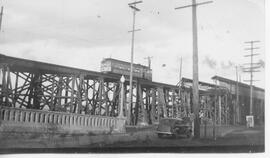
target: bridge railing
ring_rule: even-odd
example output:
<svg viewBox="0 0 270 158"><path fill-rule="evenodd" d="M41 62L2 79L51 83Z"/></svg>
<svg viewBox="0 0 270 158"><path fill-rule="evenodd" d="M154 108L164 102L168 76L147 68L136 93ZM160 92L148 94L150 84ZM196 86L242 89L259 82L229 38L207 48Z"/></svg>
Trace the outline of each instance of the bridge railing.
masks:
<svg viewBox="0 0 270 158"><path fill-rule="evenodd" d="M31 109L23 109L0 106L0 131L2 126L4 122L6 125L11 124L19 127L22 126L26 126L37 127L41 126L47 128L45 127L51 126L56 127L56 131L68 132L76 130L80 133L81 132L85 133L90 132L110 132L114 131L119 132L123 131L125 124L125 120L113 117L86 115L77 114L60 112L48 111L37 110Z"/></svg>

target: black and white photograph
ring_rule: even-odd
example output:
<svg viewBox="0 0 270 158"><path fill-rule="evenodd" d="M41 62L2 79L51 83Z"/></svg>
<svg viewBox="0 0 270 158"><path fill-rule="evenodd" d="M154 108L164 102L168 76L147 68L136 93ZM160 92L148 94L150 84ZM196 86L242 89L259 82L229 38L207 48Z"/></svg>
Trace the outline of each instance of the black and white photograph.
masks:
<svg viewBox="0 0 270 158"><path fill-rule="evenodd" d="M112 157L116 154L173 154L177 156L202 153L207 154L253 154L261 156L266 155L265 120L267 103L266 86L267 59L266 52L266 0L98 0L0 0L0 155L27 154L107 154Z"/></svg>

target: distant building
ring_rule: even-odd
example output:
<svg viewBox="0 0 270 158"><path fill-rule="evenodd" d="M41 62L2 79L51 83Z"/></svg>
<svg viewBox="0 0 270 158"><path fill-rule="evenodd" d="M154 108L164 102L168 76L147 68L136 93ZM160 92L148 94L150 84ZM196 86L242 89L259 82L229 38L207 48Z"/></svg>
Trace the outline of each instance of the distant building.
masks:
<svg viewBox="0 0 270 158"><path fill-rule="evenodd" d="M234 105L235 103L235 108L234 112L236 113L236 122L241 124L245 123L245 119L246 115L249 115L250 111L250 85L239 82L218 76L213 76L212 79L217 81L217 85L221 87L223 87L229 90L229 92L233 95ZM264 115L265 107L264 109L265 101L265 90L261 88L253 86L253 112L255 124L262 124L264 121ZM238 96L238 104L236 104L237 94ZM238 87L238 94L237 91L237 85Z"/></svg>
<svg viewBox="0 0 270 158"><path fill-rule="evenodd" d="M216 107L218 118L219 118L218 123L233 124L246 124L246 116L250 114L250 85L242 83L218 76L211 77L217 84L213 84L199 81L199 87L200 97L202 101L206 97L214 99L216 95L217 96L223 96L223 98L216 98ZM264 89L253 86L253 113L255 125L262 124L264 123L264 115L265 107L264 109L265 99L265 93ZM182 78L181 83L183 88L187 88L191 90L193 85L192 84L193 80L186 78ZM206 106L200 101L200 109L203 110ZM211 108L207 110L212 112L213 114L213 110L214 102ZM238 96L238 104L237 101L237 94ZM237 85L238 87L238 94L237 91ZM210 104L212 103L207 103Z"/></svg>

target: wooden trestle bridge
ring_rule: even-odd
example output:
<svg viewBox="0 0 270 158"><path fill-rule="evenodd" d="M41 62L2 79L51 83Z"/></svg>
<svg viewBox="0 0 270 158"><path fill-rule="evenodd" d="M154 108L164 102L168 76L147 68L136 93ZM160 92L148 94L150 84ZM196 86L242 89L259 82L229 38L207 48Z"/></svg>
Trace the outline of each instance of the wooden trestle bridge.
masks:
<svg viewBox="0 0 270 158"><path fill-rule="evenodd" d="M45 132L72 132L95 133L104 132L124 132L124 128L125 124L132 125L148 125L157 123L160 118L165 117L181 117L190 115L192 112L192 92L190 88L183 85L181 87L167 84L154 82L138 78L134 78L133 95L133 101L131 109L126 109L127 98L130 89L128 78L124 84L125 98L125 103L123 109L124 117L126 114L127 110L131 110L131 115L127 124L126 118L119 118L120 88L120 75L114 74L110 74L62 66L29 60L0 55L0 67L1 71L0 78L0 113L1 119L0 124L0 131L18 131ZM233 107L230 97L233 97L226 90L218 88L218 91L214 85L208 85L207 90L200 90L200 103L201 111L210 122L214 120L221 124L231 124L233 117ZM214 102L218 103L216 107Z"/></svg>

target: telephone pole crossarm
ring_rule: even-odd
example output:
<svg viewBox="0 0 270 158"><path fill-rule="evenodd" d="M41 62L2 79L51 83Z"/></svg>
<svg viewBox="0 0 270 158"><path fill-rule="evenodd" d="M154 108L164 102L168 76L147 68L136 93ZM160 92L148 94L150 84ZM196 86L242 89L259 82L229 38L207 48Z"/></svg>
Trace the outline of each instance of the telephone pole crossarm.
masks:
<svg viewBox="0 0 270 158"><path fill-rule="evenodd" d="M213 3L213 1L205 1L207 2L203 2L189 5L178 7L175 8L175 10L180 9L182 9L195 6L196 7L197 6L206 4Z"/></svg>
<svg viewBox="0 0 270 158"><path fill-rule="evenodd" d="M140 11L140 9L139 9L134 6L130 5L129 7L137 11Z"/></svg>
<svg viewBox="0 0 270 158"><path fill-rule="evenodd" d="M141 31L141 29L136 29L134 30L128 31L128 33L137 32L137 31Z"/></svg>
<svg viewBox="0 0 270 158"><path fill-rule="evenodd" d="M249 41L243 42L248 44L253 43L257 43L261 41L258 40L256 41Z"/></svg>
<svg viewBox="0 0 270 158"><path fill-rule="evenodd" d="M138 4L144 2L142 1L134 1L136 2L128 3L129 6Z"/></svg>
<svg viewBox="0 0 270 158"><path fill-rule="evenodd" d="M256 47L252 48L246 48L243 50L249 50L260 49L259 47Z"/></svg>
<svg viewBox="0 0 270 158"><path fill-rule="evenodd" d="M256 54L244 55L244 57L255 56L259 55L257 52Z"/></svg>
<svg viewBox="0 0 270 158"><path fill-rule="evenodd" d="M256 66L254 65L253 67L249 67L243 68L247 70L253 69L257 69L262 67L260 66Z"/></svg>

